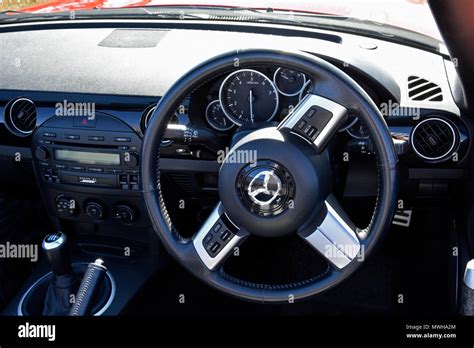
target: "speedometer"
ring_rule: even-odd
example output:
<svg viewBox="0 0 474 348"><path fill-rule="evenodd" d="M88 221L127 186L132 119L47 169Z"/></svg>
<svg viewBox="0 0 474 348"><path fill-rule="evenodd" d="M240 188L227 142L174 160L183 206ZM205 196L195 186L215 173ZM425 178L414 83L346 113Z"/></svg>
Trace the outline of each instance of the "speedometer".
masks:
<svg viewBox="0 0 474 348"><path fill-rule="evenodd" d="M239 125L251 122L258 122L271 120L277 112L279 104L278 92L272 81L265 75L258 71L250 69L242 69L232 73L222 82L219 93L219 97L222 109L226 116L235 123Z"/></svg>

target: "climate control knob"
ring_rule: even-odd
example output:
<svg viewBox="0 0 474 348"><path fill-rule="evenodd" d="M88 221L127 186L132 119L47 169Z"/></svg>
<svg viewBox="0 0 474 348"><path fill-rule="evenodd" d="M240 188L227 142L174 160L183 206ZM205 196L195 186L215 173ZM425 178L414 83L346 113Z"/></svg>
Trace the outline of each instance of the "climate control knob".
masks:
<svg viewBox="0 0 474 348"><path fill-rule="evenodd" d="M77 203L75 199L69 196L65 195L58 195L55 200L55 204L56 210L61 217L71 217L75 215L77 211Z"/></svg>
<svg viewBox="0 0 474 348"><path fill-rule="evenodd" d="M114 218L119 222L123 224L131 224L136 221L136 216L134 210L130 207L126 205L118 205L116 209L114 214Z"/></svg>
<svg viewBox="0 0 474 348"><path fill-rule="evenodd" d="M88 202L85 207L85 209L87 216L88 216L94 220L98 221L103 220L104 216L104 209L100 203L94 202Z"/></svg>
<svg viewBox="0 0 474 348"><path fill-rule="evenodd" d="M37 147L35 151L35 156L38 160L43 161L44 161L48 160L50 156L48 148L45 146L41 145Z"/></svg>

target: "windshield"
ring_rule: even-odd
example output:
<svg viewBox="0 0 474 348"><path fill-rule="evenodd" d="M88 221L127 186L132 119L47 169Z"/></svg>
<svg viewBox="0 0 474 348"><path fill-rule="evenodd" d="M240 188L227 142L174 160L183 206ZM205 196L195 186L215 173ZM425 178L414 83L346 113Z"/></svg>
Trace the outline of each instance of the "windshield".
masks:
<svg viewBox="0 0 474 348"><path fill-rule="evenodd" d="M304 1L286 0L260 1L238 0L143 0L0 0L0 11L12 10L24 12L31 14L42 14L43 19L48 14L54 14L58 12L88 10L127 8L139 7L144 8L175 8L200 10L205 9L211 14L212 11L224 8L231 10L261 11L262 13L276 15L271 18L276 22L287 23L288 19L297 19L294 23L308 24L314 16L329 15L339 18L355 19L375 24L374 30L383 32L386 27L397 28L427 36L441 41L441 37L426 0L310 0ZM243 15L242 20L247 20ZM11 15L16 15L12 11Z"/></svg>

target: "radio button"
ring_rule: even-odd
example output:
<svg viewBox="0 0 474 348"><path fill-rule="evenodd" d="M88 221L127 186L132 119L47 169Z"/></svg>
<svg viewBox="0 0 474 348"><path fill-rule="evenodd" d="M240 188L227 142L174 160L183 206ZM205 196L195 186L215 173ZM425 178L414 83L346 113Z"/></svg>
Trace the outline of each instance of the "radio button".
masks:
<svg viewBox="0 0 474 348"><path fill-rule="evenodd" d="M45 137L49 137L53 138L56 137L56 133L48 132L43 132L43 136Z"/></svg>
<svg viewBox="0 0 474 348"><path fill-rule="evenodd" d="M137 153L131 152L133 153L124 153L123 158L126 165L131 168L134 167L136 167L139 163L139 156Z"/></svg>
<svg viewBox="0 0 474 348"><path fill-rule="evenodd" d="M115 137L114 140L116 142L130 142L131 140L131 138L129 137Z"/></svg>
<svg viewBox="0 0 474 348"><path fill-rule="evenodd" d="M72 140L76 140L80 139L80 136L79 135L65 134L64 137L66 139Z"/></svg>
<svg viewBox="0 0 474 348"><path fill-rule="evenodd" d="M56 164L53 166L57 169L67 169L67 166L65 165L60 164Z"/></svg>
<svg viewBox="0 0 474 348"><path fill-rule="evenodd" d="M90 168L89 166L88 171L93 172L103 172L104 170L103 168L91 167Z"/></svg>
<svg viewBox="0 0 474 348"><path fill-rule="evenodd" d="M104 141L104 137L102 136L88 136L88 140L93 141Z"/></svg>
<svg viewBox="0 0 474 348"><path fill-rule="evenodd" d="M71 166L70 168L71 170L80 171L85 171L85 167L81 166Z"/></svg>
<svg viewBox="0 0 474 348"><path fill-rule="evenodd" d="M35 151L35 156L38 160L42 161L46 161L48 160L50 156L48 148L44 146L41 145L37 147Z"/></svg>
<svg viewBox="0 0 474 348"><path fill-rule="evenodd" d="M129 150L129 146L119 146L119 148L118 146L119 150Z"/></svg>
<svg viewBox="0 0 474 348"><path fill-rule="evenodd" d="M123 173L123 170L121 169L107 169L106 172L108 173L119 174Z"/></svg>

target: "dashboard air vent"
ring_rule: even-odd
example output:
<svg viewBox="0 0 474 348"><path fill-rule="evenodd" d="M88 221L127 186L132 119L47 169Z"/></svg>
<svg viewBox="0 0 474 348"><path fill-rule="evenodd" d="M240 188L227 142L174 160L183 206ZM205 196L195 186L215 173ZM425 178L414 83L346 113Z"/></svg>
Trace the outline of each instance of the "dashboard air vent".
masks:
<svg viewBox="0 0 474 348"><path fill-rule="evenodd" d="M146 109L145 110L142 115L141 120L141 129L143 134L144 134L147 127L150 119L153 114L154 110L156 109L156 105L152 105Z"/></svg>
<svg viewBox="0 0 474 348"><path fill-rule="evenodd" d="M420 122L413 130L411 136L411 144L416 154L425 160L430 161L440 161L448 159L451 154L455 151L456 144L458 143L458 133L454 126L446 120L439 118L430 118Z"/></svg>
<svg viewBox="0 0 474 348"><path fill-rule="evenodd" d="M26 98L19 98L10 102L5 111L5 123L11 132L19 136L26 136L30 135L33 131L36 125L36 119L37 115L36 108L33 102Z"/></svg>
<svg viewBox="0 0 474 348"><path fill-rule="evenodd" d="M416 101L424 101L439 102L443 100L443 96L441 88L436 84L420 77L414 76L408 76L408 94L410 99Z"/></svg>
<svg viewBox="0 0 474 348"><path fill-rule="evenodd" d="M141 129L143 134L145 134L146 129L153 114L155 109L156 109L156 105L152 105L145 109L142 114L141 121ZM175 113L171 118L171 119L168 124L179 124L179 120L177 114Z"/></svg>

